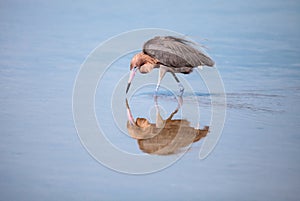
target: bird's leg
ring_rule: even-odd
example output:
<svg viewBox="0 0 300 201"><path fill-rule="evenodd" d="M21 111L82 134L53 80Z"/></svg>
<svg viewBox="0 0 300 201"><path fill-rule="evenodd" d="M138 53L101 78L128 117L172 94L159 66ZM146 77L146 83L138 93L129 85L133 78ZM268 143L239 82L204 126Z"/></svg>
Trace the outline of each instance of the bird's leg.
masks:
<svg viewBox="0 0 300 201"><path fill-rule="evenodd" d="M174 78L178 84L179 90L179 96L182 96L184 91L184 88L177 76L176 76L174 72L171 72Z"/></svg>
<svg viewBox="0 0 300 201"><path fill-rule="evenodd" d="M168 70L164 67L162 65L159 69L159 75L158 82L156 87L155 94L157 97L157 93L159 89L161 80L162 80L165 75L167 71Z"/></svg>
<svg viewBox="0 0 300 201"><path fill-rule="evenodd" d="M177 108L180 109L181 108L183 104L183 100L182 96L178 96L177 101L178 101L178 105Z"/></svg>

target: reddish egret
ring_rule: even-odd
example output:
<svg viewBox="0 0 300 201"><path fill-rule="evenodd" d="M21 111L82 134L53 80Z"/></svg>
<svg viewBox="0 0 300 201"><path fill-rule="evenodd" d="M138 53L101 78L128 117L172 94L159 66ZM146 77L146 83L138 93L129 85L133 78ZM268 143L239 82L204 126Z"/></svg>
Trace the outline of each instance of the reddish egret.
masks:
<svg viewBox="0 0 300 201"><path fill-rule="evenodd" d="M214 62L209 56L205 55L202 51L195 47L194 43L185 39L175 37L171 36L157 36L145 42L143 47L143 51L135 55L132 59L130 65L130 69L131 71L127 86L126 93L128 92L129 88L137 70L138 70L142 73L148 73L155 68L159 68L159 75L158 82L156 88L156 92L159 90L160 83L164 76L166 72L170 72L178 84L181 96L184 90L183 86L180 82L175 73L180 73L187 74L191 73L194 67L198 67L207 66L211 67L214 66Z"/></svg>

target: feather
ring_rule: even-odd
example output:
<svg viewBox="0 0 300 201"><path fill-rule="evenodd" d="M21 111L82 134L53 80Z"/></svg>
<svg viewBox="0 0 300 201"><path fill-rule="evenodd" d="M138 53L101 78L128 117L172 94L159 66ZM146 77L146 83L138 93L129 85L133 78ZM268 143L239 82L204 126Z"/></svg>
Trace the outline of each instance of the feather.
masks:
<svg viewBox="0 0 300 201"><path fill-rule="evenodd" d="M194 47L195 43L184 39L171 36L167 36L163 37L158 36L149 40L144 44L143 48L143 52L148 55L158 60L162 64L166 66L178 68L179 67L188 67L205 66L203 65L210 66L214 66L214 61L210 57L206 55L200 50Z"/></svg>

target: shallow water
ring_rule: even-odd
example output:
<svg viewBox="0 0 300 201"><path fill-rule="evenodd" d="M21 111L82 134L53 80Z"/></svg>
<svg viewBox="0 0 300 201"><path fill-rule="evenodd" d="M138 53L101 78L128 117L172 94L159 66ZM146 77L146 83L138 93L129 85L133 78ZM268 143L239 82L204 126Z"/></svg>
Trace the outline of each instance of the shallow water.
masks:
<svg viewBox="0 0 300 201"><path fill-rule="evenodd" d="M0 200L192 200L299 200L300 174L299 120L300 64L300 34L299 19L300 4L296 1L261 1L199 2L175 1L174 5L153 1L144 3L138 2L93 2L53 1L49 2L23 1L0 1L0 88L0 120L2 129L0 147ZM74 82L81 65L85 58L99 43L116 34L141 27L162 27L186 34L198 42L202 42L209 48L207 52L214 58L223 80L227 98L227 112L225 125L221 138L213 152L204 160L197 159L203 140L194 143L184 156L173 165L157 173L136 176L119 173L106 168L92 158L81 144L74 126L72 111L72 94ZM136 140L124 135L114 124L109 100L111 91L116 81L128 72L130 54L113 63L111 75L99 83L95 99L95 107L98 120L107 131L109 139L126 151L139 154L147 154L140 150ZM191 98L197 98L200 113L199 122L193 122L193 118L185 116L195 128L200 123L200 128L210 124L211 97L218 94L209 94L203 82L196 73L189 75L182 75L180 79L188 79L195 90L196 96L187 91L183 97L183 106L191 105ZM154 103L153 96L154 85L135 94L129 101L133 114L137 117L146 117L153 122ZM177 106L176 100L168 91L161 89L158 102L163 107L162 115L165 119ZM108 88L101 91L102 84ZM179 113L174 118L181 118Z"/></svg>

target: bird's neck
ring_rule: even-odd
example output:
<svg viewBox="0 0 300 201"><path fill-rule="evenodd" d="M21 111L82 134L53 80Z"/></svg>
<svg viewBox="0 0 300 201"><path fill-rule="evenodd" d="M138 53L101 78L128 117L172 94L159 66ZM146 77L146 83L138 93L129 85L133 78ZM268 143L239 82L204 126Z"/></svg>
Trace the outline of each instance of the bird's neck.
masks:
<svg viewBox="0 0 300 201"><path fill-rule="evenodd" d="M142 52L138 54L134 57L136 63L139 64L140 67L139 70L141 73L149 73L153 68L157 68L159 67L158 60Z"/></svg>
<svg viewBox="0 0 300 201"><path fill-rule="evenodd" d="M159 66L156 64L147 63L143 65L139 68L139 71L142 73L150 73L148 72L152 71L153 68L157 68Z"/></svg>

